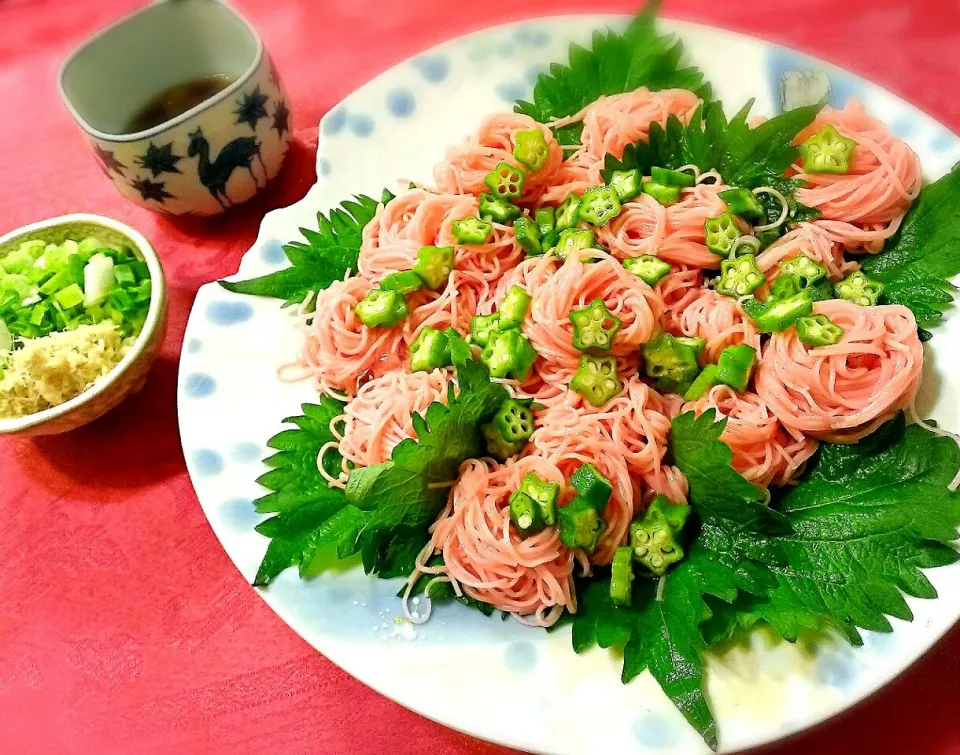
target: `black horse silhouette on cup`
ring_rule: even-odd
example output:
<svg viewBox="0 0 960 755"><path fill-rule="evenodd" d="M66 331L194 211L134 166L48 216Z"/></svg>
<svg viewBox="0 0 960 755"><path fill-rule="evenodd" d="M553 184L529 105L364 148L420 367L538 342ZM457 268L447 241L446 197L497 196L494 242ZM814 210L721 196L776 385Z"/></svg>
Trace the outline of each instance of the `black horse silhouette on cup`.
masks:
<svg viewBox="0 0 960 755"><path fill-rule="evenodd" d="M248 170L256 185L261 186L252 166L254 157L259 161L266 182L266 170L260 152L260 142L254 137L239 137L225 145L220 151L215 160L210 160L210 145L200 128L189 134L188 157L199 156L198 175L201 182L223 208L232 203L226 192L226 185L236 168L244 168Z"/></svg>

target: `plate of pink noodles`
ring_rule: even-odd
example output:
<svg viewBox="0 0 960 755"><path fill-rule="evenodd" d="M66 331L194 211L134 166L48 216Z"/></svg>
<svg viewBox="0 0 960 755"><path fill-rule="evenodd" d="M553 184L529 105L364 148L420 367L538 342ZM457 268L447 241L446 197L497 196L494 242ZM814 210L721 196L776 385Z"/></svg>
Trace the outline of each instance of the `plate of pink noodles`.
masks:
<svg viewBox="0 0 960 755"><path fill-rule="evenodd" d="M958 429L955 331L946 282L960 271L960 229L951 226L960 138L909 104L852 74L765 41L643 14L639 17L569 16L506 24L451 40L395 66L343 100L320 121L317 183L300 203L269 213L235 277L201 288L187 327L178 396L183 449L201 505L228 554L273 609L316 649L371 687L427 717L482 738L537 752L729 753L782 738L833 716L875 691L920 657L958 618L960 579L953 543L960 514L954 491L960 455L950 431Z"/></svg>

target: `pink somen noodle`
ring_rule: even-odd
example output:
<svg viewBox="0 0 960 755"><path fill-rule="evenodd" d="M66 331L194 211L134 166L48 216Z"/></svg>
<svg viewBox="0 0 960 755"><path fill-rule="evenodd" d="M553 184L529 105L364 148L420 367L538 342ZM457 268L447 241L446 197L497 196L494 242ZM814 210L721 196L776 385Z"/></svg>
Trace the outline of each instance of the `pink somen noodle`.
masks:
<svg viewBox="0 0 960 755"><path fill-rule="evenodd" d="M660 319L660 326L666 331L676 335L682 335L681 320L685 309L700 296L703 283L703 274L700 269L681 266L673 268L672 272L656 284L655 290L661 297L664 303L664 309Z"/></svg>
<svg viewBox="0 0 960 755"><path fill-rule="evenodd" d="M524 258L524 252L518 243L512 226L495 224L491 239L485 244L460 245L455 242L452 229L454 221L478 214L478 200L470 195L434 194L421 189L415 189L402 194L379 208L376 216L363 230L362 243L359 256L359 273L375 282L393 272L412 268L419 250L425 246L455 246L456 269L461 272L469 271L479 273L492 285L508 269L512 268Z"/></svg>
<svg viewBox="0 0 960 755"><path fill-rule="evenodd" d="M610 352L620 360L621 375L626 376L637 370L636 352L652 335L663 309L662 301L655 291L639 278L626 271L613 257L599 250L591 249L569 257L562 264L556 257L546 256L527 260L503 277L497 289L496 300L500 301L512 285L519 285L531 294L532 301L523 326L523 331L539 355L534 367L537 374L547 385L566 387L577 370L581 354L573 345L573 329L569 313L587 306L596 298L602 299L611 313L623 321Z"/></svg>
<svg viewBox="0 0 960 755"><path fill-rule="evenodd" d="M374 286L366 278L356 277L336 282L318 294L315 311L304 326L304 341L297 361L283 370L281 377L312 377L319 393L332 392L356 395L361 386L369 380L404 367L410 347L425 326L440 330L452 327L465 333L480 301L489 298L489 285L482 273L454 270L444 288L438 291L423 290L408 296L410 315L395 327L366 327L353 309Z"/></svg>
<svg viewBox="0 0 960 755"><path fill-rule="evenodd" d="M280 376L283 380L296 373L298 377L312 377L318 393L344 393L354 396L362 383L372 378L401 368L406 354L406 342L401 328L369 328L362 324L353 309L374 286L366 278L354 277L335 282L317 295L315 310L304 325L304 339L297 362L281 370Z"/></svg>
<svg viewBox="0 0 960 755"><path fill-rule="evenodd" d="M563 160L563 153L549 128L522 114L507 112L491 115L485 119L476 133L464 142L448 149L445 160L435 166L434 175L439 191L451 194L470 194L478 196L489 190L483 179L500 164L505 162L517 167L524 168L513 155L518 132L536 129L543 133L549 148L549 158L540 170L532 172L525 168L526 174L522 202L532 202L538 200L545 189L556 182L556 175Z"/></svg>
<svg viewBox="0 0 960 755"><path fill-rule="evenodd" d="M720 215L728 208L718 194L727 188L721 184L702 183L682 191L681 200L667 208L646 194L624 204L622 212L608 224L597 230L597 238L613 255L622 260L644 254L655 255L673 264L695 268L719 268L723 259L706 248L705 221Z"/></svg>
<svg viewBox="0 0 960 755"><path fill-rule="evenodd" d="M689 486L687 478L677 467L669 465L662 465L658 471L642 475L643 482L646 487L643 498L644 504L648 504L656 495L662 495L673 503L681 505L687 502L689 491Z"/></svg>
<svg viewBox="0 0 960 755"><path fill-rule="evenodd" d="M792 436L799 440L807 435L829 442L852 443L867 435L913 401L919 384L923 362L923 350L917 334L917 324L912 311L900 305L864 307L842 300L816 302L813 312L825 315L845 330L842 339L833 346L808 347L800 341L795 328L774 334L765 347L755 380L756 391Z"/></svg>
<svg viewBox="0 0 960 755"><path fill-rule="evenodd" d="M539 426L533 437L533 454L560 470L566 480L585 463L592 463L612 484L613 492L602 514L607 526L599 541L596 549L589 557L590 563L607 564L612 560L615 549L626 540L630 523L638 509L640 490L624 459L611 453L610 429L586 414L563 414L559 417L540 418ZM571 488L561 503L566 504L576 492ZM573 421L573 426L563 423ZM552 407L548 412L557 410Z"/></svg>
<svg viewBox="0 0 960 755"><path fill-rule="evenodd" d="M631 92L600 98L572 116L551 122L549 126L557 128L576 123L582 123L581 146L561 165L553 184L542 197L542 202L558 204L570 193L582 194L587 188L604 183L601 173L607 153L620 159L627 145L648 139L650 127L653 123L665 124L670 115L675 115L685 124L701 102L694 92L677 89L652 92L644 87Z"/></svg>
<svg viewBox="0 0 960 755"><path fill-rule="evenodd" d="M461 467L458 481L451 491L447 505L433 526L429 543L417 559L417 568L409 584L424 574L450 582L458 595L464 594L512 614L524 623L536 626L552 626L565 610L576 612L577 605L573 582L575 555L561 543L557 528L548 528L527 538L522 538L510 521L509 499L527 473L532 473L547 481L565 485L564 474L543 458L525 457L505 466L489 460L468 460ZM434 553L442 555L443 564L430 567L427 562Z"/></svg>
<svg viewBox="0 0 960 755"><path fill-rule="evenodd" d="M772 282L778 275L778 265L782 262L802 254L806 255L827 269L830 280L836 281L841 279L851 272L859 268L858 263L844 259L844 249L839 242L831 238L828 232L820 225L805 222L800 224L766 249L757 256L757 262L760 269L766 274L768 282Z"/></svg>
<svg viewBox="0 0 960 755"><path fill-rule="evenodd" d="M701 289L696 297L688 303L679 319L679 332L686 336L703 338L707 341L704 356L707 362L716 362L724 349L730 346L745 343L760 352L760 335L752 321L743 311L737 300L731 297L722 295L711 289Z"/></svg>
<svg viewBox="0 0 960 755"><path fill-rule="evenodd" d="M880 251L884 240L894 234L910 204L919 194L923 182L919 159L906 143L894 136L887 126L868 115L861 103L852 100L841 110L825 107L810 126L797 136L796 143L801 143L829 124L834 126L840 134L858 142L852 153L849 173L841 175L807 173L798 165L796 178L806 182L807 187L796 190L795 195L800 203L822 210L823 218L814 222L826 230L832 239L849 248L872 252Z"/></svg>
<svg viewBox="0 0 960 755"><path fill-rule="evenodd" d="M450 377L447 370L411 373L400 370L394 370L368 382L359 389L355 398L346 404L344 414L333 423L330 429L339 440L337 447L343 459L342 475L328 480L332 486L341 487L345 485L349 471L348 462L361 467L370 466L388 461L395 446L405 439L416 437L412 419L414 413L423 415L433 402L446 403Z"/></svg>
<svg viewBox="0 0 960 755"><path fill-rule="evenodd" d="M698 416L710 409L715 410L717 422L727 417L727 423L720 439L729 445L733 453L733 466L744 477L759 487L788 484L793 481L802 469L805 462L815 453L818 443L811 438L804 437L797 439L787 433L759 395L750 391L740 394L725 385L714 387L698 401L685 404L683 411L695 411Z"/></svg>

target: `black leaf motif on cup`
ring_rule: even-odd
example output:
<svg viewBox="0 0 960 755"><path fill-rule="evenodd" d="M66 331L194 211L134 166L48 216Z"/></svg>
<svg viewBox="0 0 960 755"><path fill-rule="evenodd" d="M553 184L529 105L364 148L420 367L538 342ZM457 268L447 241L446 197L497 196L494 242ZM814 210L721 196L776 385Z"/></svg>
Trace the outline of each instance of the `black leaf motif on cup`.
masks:
<svg viewBox="0 0 960 755"><path fill-rule="evenodd" d="M94 152L100 166L104 173L110 176L111 171L116 173L121 176L124 176L123 170L127 167L116 159L114 152L103 148L94 143Z"/></svg>
<svg viewBox="0 0 960 755"><path fill-rule="evenodd" d="M153 200L163 205L167 198L174 198L174 196L165 190L165 182L161 181L153 181L146 177L138 177L130 185L139 192L144 201Z"/></svg>
<svg viewBox="0 0 960 755"><path fill-rule="evenodd" d="M267 95L262 94L259 85L251 93L242 95L241 99L237 100L238 107L234 112L237 117L237 124L245 123L255 132L258 120L269 117L265 106L269 99Z"/></svg>
<svg viewBox="0 0 960 755"><path fill-rule="evenodd" d="M289 122L290 112L285 101L281 100L274 111L273 118L273 123L271 127L277 131L279 137L282 137L284 132L289 132Z"/></svg>
<svg viewBox="0 0 960 755"><path fill-rule="evenodd" d="M181 173L175 164L183 158L173 152L171 143L158 147L151 142L148 146L145 153L135 158L136 163L151 172L154 178L165 172Z"/></svg>

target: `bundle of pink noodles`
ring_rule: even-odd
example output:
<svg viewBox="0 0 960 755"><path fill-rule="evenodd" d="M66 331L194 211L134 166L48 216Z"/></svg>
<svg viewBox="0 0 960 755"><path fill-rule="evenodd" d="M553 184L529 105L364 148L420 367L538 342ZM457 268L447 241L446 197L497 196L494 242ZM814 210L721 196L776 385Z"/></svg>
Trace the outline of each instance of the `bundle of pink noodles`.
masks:
<svg viewBox="0 0 960 755"><path fill-rule="evenodd" d="M793 480L802 466L816 452L817 442L811 438L795 439L787 433L759 395L751 392L739 394L729 387L721 385L713 388L698 401L684 406L684 411L694 411L698 416L709 409L715 410L717 420L728 419L720 439L728 444L733 452L733 467L747 479L761 487L766 487L772 484L783 485Z"/></svg>
<svg viewBox="0 0 960 755"><path fill-rule="evenodd" d="M587 188L604 183L601 174L606 154L621 158L627 145L646 140L652 123L664 124L672 114L685 123L700 104L699 98L692 92L677 89L652 92L644 87L633 92L601 98L572 116L554 121L549 126L556 128L582 122L581 145L560 167L553 186L541 197L545 203L559 203L571 192L580 194Z"/></svg>
<svg viewBox="0 0 960 755"><path fill-rule="evenodd" d="M811 348L803 344L793 329L774 334L764 348L756 379L756 389L770 410L796 439L801 440L805 435L831 442L854 442L867 435L896 412L912 403L918 387L923 363L923 350L917 334L916 321L910 309L897 305L863 307L840 299L815 303L814 312L825 315L845 330L843 336L836 345Z"/></svg>
<svg viewBox="0 0 960 755"><path fill-rule="evenodd" d="M564 610L576 612L576 598L572 580L575 562L575 555L561 543L556 528L550 528L525 539L516 531L510 520L508 499L526 474L533 473L546 481L564 484L564 473L543 459L531 455L509 466L477 460L467 461L461 470L459 480L451 492L449 502L433 527L431 541L418 558L416 575L427 574L451 582L457 595L464 594L509 612L532 626L549 626L556 622ZM434 552L443 556L442 566L430 566L426 563Z"/></svg>
<svg viewBox="0 0 960 755"><path fill-rule="evenodd" d="M797 136L796 142L801 143L828 124L833 125L840 134L856 141L849 172L842 175L805 173L800 164L796 177L806 183L807 187L796 190L796 197L799 202L822 211L823 217L817 222L831 239L849 248L873 252L880 251L884 241L895 233L906 211L919 194L922 183L922 173L918 157L906 143L894 136L888 127L868 115L862 103L852 100L840 111L826 106L811 125Z"/></svg>
<svg viewBox="0 0 960 755"><path fill-rule="evenodd" d="M548 187L554 185L556 175L563 161L563 153L549 128L532 120L529 116L515 113L499 113L486 118L475 135L463 143L449 149L445 160L435 167L434 176L440 191L452 194L467 194L478 195L489 190L483 182L487 175L502 162L520 166L513 153L516 146L516 134L521 131L539 129L545 136L549 149L549 156L543 168L527 178L522 199L527 202L538 199Z"/></svg>
<svg viewBox="0 0 960 755"><path fill-rule="evenodd" d="M651 338L663 308L662 301L655 291L637 277L629 273L613 257L592 249L588 255L572 255L561 264L555 257L543 256L525 261L503 278L496 293L497 300L501 300L511 286L518 285L531 293L533 298L522 329L540 356L535 366L536 374L549 386L568 385L578 366L580 354L572 345L573 326L569 317L571 311L584 307L599 297L622 324L610 354L621 358L621 370L626 374L636 370L636 360L631 358L640 346Z"/></svg>

